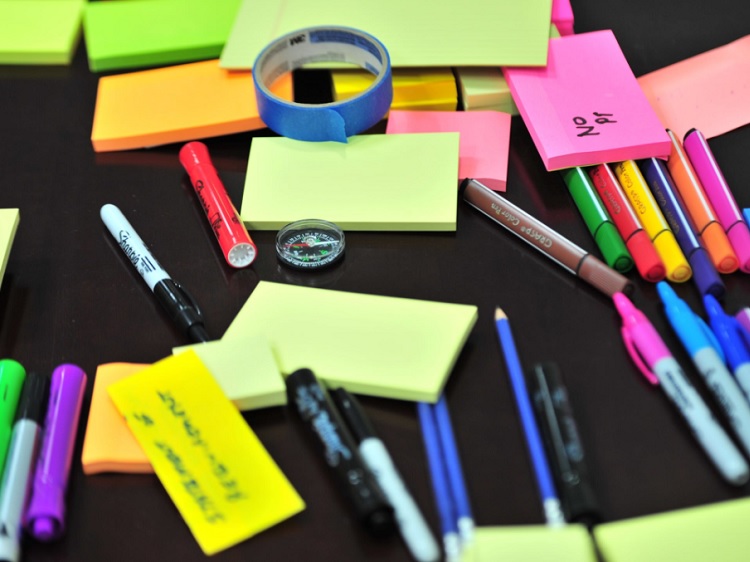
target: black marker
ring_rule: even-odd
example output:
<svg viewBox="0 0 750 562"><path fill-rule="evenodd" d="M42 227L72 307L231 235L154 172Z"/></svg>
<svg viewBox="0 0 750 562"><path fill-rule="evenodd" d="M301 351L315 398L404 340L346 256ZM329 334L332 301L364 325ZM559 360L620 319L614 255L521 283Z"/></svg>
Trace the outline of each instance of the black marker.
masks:
<svg viewBox="0 0 750 562"><path fill-rule="evenodd" d="M530 393L544 441L548 449L548 455L565 516L569 522L585 523L589 527L600 520L596 498L588 478L584 452L566 390L558 367L553 363L536 364L528 375Z"/></svg>
<svg viewBox="0 0 750 562"><path fill-rule="evenodd" d="M384 536L395 531L394 511L379 485L361 457L357 445L324 387L319 383L312 370L303 368L292 373L286 380L288 400L289 405L295 408L302 420L314 435L326 463L332 470L341 489L353 506L358 518L369 532L377 536Z"/></svg>

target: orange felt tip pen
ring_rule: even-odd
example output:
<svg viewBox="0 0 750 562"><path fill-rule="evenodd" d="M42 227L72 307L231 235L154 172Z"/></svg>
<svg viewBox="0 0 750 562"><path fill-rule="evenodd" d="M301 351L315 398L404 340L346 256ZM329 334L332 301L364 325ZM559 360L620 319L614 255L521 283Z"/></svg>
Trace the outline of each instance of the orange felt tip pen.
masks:
<svg viewBox="0 0 750 562"><path fill-rule="evenodd" d="M190 142L183 146L179 153L179 158L189 177L228 264L233 267L238 268L249 266L256 258L257 248L250 237L227 193L213 165L206 146L200 142Z"/></svg>

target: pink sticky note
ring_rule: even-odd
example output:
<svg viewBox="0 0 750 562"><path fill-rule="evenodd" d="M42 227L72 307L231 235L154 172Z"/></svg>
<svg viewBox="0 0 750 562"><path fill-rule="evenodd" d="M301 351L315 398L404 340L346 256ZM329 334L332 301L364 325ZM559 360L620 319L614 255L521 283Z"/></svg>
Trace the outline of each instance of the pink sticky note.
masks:
<svg viewBox="0 0 750 562"><path fill-rule="evenodd" d="M459 180L469 178L479 180L492 190L505 191L507 178L511 118L509 114L492 110L468 112L392 110L389 114L386 133L414 133L459 132Z"/></svg>
<svg viewBox="0 0 750 562"><path fill-rule="evenodd" d="M639 77L639 83L665 127L670 128L681 138L692 128L698 128L706 138L714 137L750 123L750 34L733 42Z"/></svg>
<svg viewBox="0 0 750 562"><path fill-rule="evenodd" d="M564 36L574 34L574 14L569 0L553 0L552 5L552 12L551 21L557 28L560 34Z"/></svg>
<svg viewBox="0 0 750 562"><path fill-rule="evenodd" d="M668 158L670 151L670 139L637 82L611 30L605 30L550 39L547 67L505 67L503 71L518 109L548 170L651 157Z"/></svg>

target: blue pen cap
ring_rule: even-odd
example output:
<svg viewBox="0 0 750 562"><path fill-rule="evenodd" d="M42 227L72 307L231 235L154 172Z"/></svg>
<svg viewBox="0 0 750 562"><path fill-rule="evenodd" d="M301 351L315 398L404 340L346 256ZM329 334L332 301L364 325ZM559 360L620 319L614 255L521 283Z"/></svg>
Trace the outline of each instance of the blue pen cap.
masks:
<svg viewBox="0 0 750 562"><path fill-rule="evenodd" d="M679 298L670 285L665 280L656 284L657 290L664 306L665 313L673 330L677 335L686 351L692 356L700 350L707 347L715 347L713 340L708 336L709 329L702 320L692 310L686 302Z"/></svg>
<svg viewBox="0 0 750 562"><path fill-rule="evenodd" d="M734 370L740 365L750 362L750 352L742 333L742 328L735 318L725 313L721 305L713 295L708 294L703 297L705 307L708 314L711 327L724 352L727 361L730 367Z"/></svg>
<svg viewBox="0 0 750 562"><path fill-rule="evenodd" d="M723 298L726 292L726 288L720 276L704 248L700 247L690 255L688 260L693 271L693 279L701 294L702 295L710 294L719 299Z"/></svg>

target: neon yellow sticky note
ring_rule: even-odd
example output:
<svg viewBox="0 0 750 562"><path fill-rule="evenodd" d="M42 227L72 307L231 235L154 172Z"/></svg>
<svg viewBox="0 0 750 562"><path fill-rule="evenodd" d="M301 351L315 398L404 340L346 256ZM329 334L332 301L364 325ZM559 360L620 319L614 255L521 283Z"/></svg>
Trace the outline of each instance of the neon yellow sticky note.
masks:
<svg viewBox="0 0 750 562"><path fill-rule="evenodd" d="M240 411L286 404L286 387L267 340L261 336L239 340L219 340L174 348L173 353L180 353L190 349L194 350L216 380L225 394Z"/></svg>
<svg viewBox="0 0 750 562"><path fill-rule="evenodd" d="M495 562L501 560L511 562L531 561L538 562L597 562L594 545L584 525L573 524L557 528L539 525L496 527L478 527L475 531L474 543L464 554L462 561L467 562Z"/></svg>
<svg viewBox="0 0 750 562"><path fill-rule="evenodd" d="M36 65L64 65L70 63L81 34L81 19L86 2L82 0L0 0L0 64Z"/></svg>
<svg viewBox="0 0 750 562"><path fill-rule="evenodd" d="M510 88L499 67L461 67L456 69L456 76L460 91L464 111L486 110L491 109L505 112L514 115L519 115L518 109L513 100Z"/></svg>
<svg viewBox="0 0 750 562"><path fill-rule="evenodd" d="M459 148L459 134L445 133L394 135L359 135L349 138L348 143L328 142L307 142L281 137L254 137L250 153L240 217L248 228L259 230L276 230L294 221L312 217L320 217L335 223L344 230L455 231L456 227Z"/></svg>
<svg viewBox="0 0 750 562"><path fill-rule="evenodd" d="M281 372L288 375L300 367L308 367L333 387L342 386L351 392L407 400L436 401L477 318L476 306L372 295L260 281L224 335L223 340L244 340L259 333L268 338Z"/></svg>
<svg viewBox="0 0 750 562"><path fill-rule="evenodd" d="M20 220L20 214L19 209L0 209L0 282L2 281L14 239Z"/></svg>
<svg viewBox="0 0 750 562"><path fill-rule="evenodd" d="M272 40L289 32L312 26L346 26L365 30L380 40L388 49L393 67L456 66L503 66L507 65L542 66L546 63L548 34L551 18L551 0L527 0L523 2L489 2L485 0L464 0L458 9L453 2L405 2L401 0L380 0L376 2L354 2L350 0L330 0L315 3L315 9L310 9L310 0L263 1L243 0L221 56L222 67L236 69L249 68L263 48Z"/></svg>
<svg viewBox="0 0 750 562"><path fill-rule="evenodd" d="M265 529L282 521L304 509L304 503L237 410L226 397L205 366L192 350L160 361L140 372L109 387L110 396L153 465L155 471L205 554L214 554L252 536Z"/></svg>
<svg viewBox="0 0 750 562"><path fill-rule="evenodd" d="M747 523L750 518L750 499L746 498L697 507L679 510L599 525L594 528L595 537L604 558L609 562L662 562L666 561L699 562L710 560L725 562L746 562L750 549L750 535L747 531Z"/></svg>

